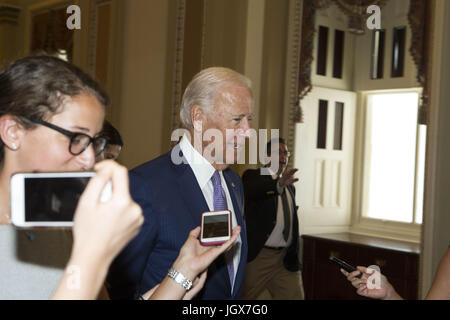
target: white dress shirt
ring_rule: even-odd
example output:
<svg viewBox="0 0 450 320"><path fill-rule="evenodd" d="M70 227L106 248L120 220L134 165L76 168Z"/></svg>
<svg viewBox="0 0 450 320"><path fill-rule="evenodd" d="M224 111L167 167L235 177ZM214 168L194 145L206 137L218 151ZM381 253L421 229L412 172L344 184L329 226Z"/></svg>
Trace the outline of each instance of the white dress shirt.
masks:
<svg viewBox="0 0 450 320"><path fill-rule="evenodd" d="M186 135L184 135L180 142L180 148L183 154L191 168L201 189L207 204L210 211L214 211L214 203L213 199L214 189L211 178L216 170L192 145ZM218 171L221 178L222 188L224 189L226 196L228 211L230 209L232 218L232 228L237 227L237 221L234 209L228 188L225 180L222 171ZM239 236L231 250L234 250L233 264L234 268L234 277L232 287L233 290L235 280L240 260L241 246L242 241L240 235Z"/></svg>
<svg viewBox="0 0 450 320"><path fill-rule="evenodd" d="M279 188L278 192L278 202L276 218L276 223L274 228L271 234L267 240L265 245L269 247L287 247L291 244L292 240L293 213L293 200L289 191L286 186L285 190L289 207L290 221L291 221L289 234L287 242L284 238L283 233L285 223L284 222L284 215L281 196L280 191L281 193L282 189L278 187L277 183L277 190ZM272 179L276 180L278 176L269 169L272 175Z"/></svg>

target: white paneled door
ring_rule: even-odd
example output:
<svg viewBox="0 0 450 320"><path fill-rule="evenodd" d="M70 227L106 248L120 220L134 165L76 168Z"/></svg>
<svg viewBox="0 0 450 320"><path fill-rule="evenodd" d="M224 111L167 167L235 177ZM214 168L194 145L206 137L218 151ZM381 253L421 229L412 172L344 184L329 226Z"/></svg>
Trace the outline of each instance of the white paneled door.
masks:
<svg viewBox="0 0 450 320"><path fill-rule="evenodd" d="M355 124L356 108L356 93L319 87L315 87L301 102L304 115L304 123L297 124L296 131L295 166L298 170L297 176L300 181L296 183L297 201L300 207L300 233L314 233L338 231L349 225L351 214L351 204Z"/></svg>

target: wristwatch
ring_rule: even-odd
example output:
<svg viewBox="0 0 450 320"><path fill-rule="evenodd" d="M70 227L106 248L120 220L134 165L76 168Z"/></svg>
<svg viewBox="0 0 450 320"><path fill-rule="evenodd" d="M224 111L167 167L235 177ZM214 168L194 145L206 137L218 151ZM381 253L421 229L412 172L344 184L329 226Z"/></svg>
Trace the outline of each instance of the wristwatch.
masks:
<svg viewBox="0 0 450 320"><path fill-rule="evenodd" d="M182 274L176 270L172 268L170 269L169 270L167 276L172 279L177 283L184 287L187 291L191 289L193 283L192 282L192 281L187 278Z"/></svg>

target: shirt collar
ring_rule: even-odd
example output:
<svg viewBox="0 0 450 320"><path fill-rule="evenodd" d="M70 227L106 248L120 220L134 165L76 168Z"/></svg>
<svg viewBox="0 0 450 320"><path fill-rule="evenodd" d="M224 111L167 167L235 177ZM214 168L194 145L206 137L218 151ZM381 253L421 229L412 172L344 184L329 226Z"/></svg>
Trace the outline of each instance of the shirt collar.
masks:
<svg viewBox="0 0 450 320"><path fill-rule="evenodd" d="M266 168L270 174L272 178L273 180L274 178L274 180L278 178L277 172L275 172L269 167L271 166L267 167Z"/></svg>
<svg viewBox="0 0 450 320"><path fill-rule="evenodd" d="M201 189L203 189L210 180L216 169L212 166L210 162L205 159L192 145L185 134L180 141L180 148L183 154L194 173L194 174Z"/></svg>

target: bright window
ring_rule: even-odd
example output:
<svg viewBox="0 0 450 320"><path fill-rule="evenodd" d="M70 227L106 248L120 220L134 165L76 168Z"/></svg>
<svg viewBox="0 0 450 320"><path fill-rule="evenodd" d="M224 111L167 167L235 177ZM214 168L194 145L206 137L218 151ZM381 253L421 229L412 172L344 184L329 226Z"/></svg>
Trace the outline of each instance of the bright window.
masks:
<svg viewBox="0 0 450 320"><path fill-rule="evenodd" d="M368 95L366 132L366 153L365 172L366 176L365 187L365 203L363 217L407 223L422 223L422 218L426 127L417 125L417 120L419 96L418 92L403 92L401 93L377 93Z"/></svg>

